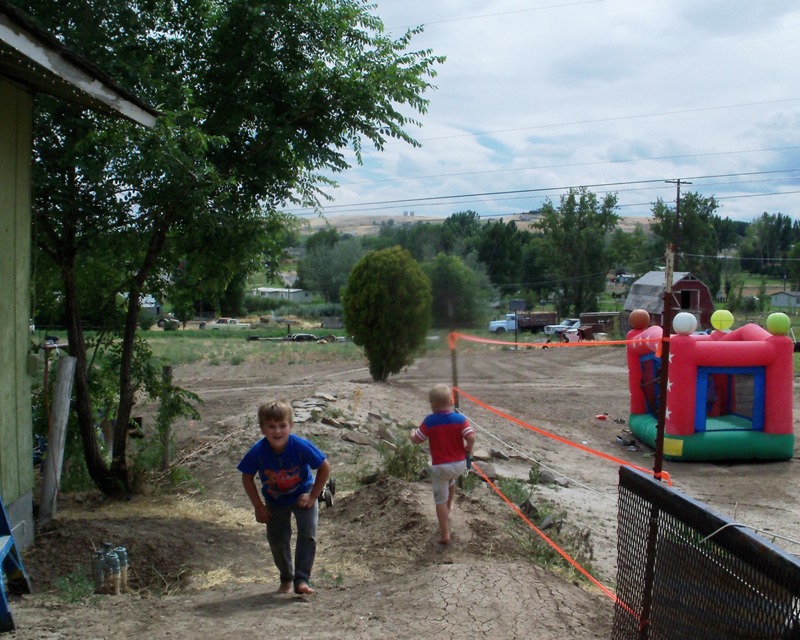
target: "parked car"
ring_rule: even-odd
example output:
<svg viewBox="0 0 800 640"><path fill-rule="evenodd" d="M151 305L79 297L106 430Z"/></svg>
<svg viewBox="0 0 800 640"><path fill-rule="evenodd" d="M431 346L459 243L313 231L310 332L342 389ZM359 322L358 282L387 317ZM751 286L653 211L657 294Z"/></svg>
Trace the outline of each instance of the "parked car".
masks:
<svg viewBox="0 0 800 640"><path fill-rule="evenodd" d="M304 342L309 341L316 341L319 339L316 335L308 333L294 333L286 336L285 340L292 341Z"/></svg>
<svg viewBox="0 0 800 640"><path fill-rule="evenodd" d="M580 325L580 319L576 318L568 318L563 320L558 324L544 326L544 333L549 336L559 336L571 329L575 329L577 330Z"/></svg>
<svg viewBox="0 0 800 640"><path fill-rule="evenodd" d="M171 313L167 313L159 317L156 324L159 328L163 328L167 323L175 323L179 325L180 321Z"/></svg>
<svg viewBox="0 0 800 640"><path fill-rule="evenodd" d="M226 317L222 317L210 322L201 322L199 326L200 329L218 330L227 330L250 329L250 323L241 323L238 319Z"/></svg>

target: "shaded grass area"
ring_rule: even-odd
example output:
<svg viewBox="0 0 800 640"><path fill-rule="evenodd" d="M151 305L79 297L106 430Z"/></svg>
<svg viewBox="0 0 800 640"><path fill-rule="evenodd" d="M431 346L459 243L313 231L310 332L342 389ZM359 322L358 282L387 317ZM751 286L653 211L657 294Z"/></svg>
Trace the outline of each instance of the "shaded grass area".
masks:
<svg viewBox="0 0 800 640"><path fill-rule="evenodd" d="M269 363L281 363L286 364L324 362L339 360L359 360L363 358L363 353L360 347L349 341L320 344L313 342L295 342L279 340L248 340L248 336L257 334L250 332L196 331L189 330L173 332L153 332L145 335L155 357L165 364L179 365L205 361L212 365L225 364L237 365L254 358L260 358Z"/></svg>

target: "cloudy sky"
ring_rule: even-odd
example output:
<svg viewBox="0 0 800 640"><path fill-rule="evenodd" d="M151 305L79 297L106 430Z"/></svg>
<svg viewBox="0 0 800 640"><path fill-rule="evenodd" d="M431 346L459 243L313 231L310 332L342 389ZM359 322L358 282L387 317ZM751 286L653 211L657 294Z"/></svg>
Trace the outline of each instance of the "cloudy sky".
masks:
<svg viewBox="0 0 800 640"><path fill-rule="evenodd" d="M336 177L341 187L330 192L334 200L325 206L325 215L383 214L445 217L457 211L474 210L486 219L539 208L546 197L556 202L568 187L585 185L598 194L617 192L622 216L648 216L656 198L675 202L675 178L693 183L681 188L720 198L720 215L750 221L765 211L800 217L800 2L788 0L378 0L377 12L390 32L397 37L407 28L424 24L425 31L413 41L414 49L430 48L448 59L440 68L421 128L409 130L424 146L416 149L401 143L389 143L384 152L366 150L364 164Z"/></svg>

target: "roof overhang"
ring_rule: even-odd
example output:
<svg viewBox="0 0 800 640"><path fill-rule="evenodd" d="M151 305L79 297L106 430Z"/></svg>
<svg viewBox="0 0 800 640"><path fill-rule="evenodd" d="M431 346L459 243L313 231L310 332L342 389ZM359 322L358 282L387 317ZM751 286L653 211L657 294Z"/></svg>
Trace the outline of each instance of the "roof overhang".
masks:
<svg viewBox="0 0 800 640"><path fill-rule="evenodd" d="M3 0L0 0L0 75L31 92L40 92L111 115L124 118L149 128L154 128L158 112L114 83L112 79L80 56L63 45L50 34L38 28L20 11Z"/></svg>

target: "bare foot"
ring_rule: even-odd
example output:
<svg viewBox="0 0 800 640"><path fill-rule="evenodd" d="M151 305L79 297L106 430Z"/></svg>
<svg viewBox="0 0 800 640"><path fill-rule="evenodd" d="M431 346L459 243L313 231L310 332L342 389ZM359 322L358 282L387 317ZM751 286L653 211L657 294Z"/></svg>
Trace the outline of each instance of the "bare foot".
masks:
<svg viewBox="0 0 800 640"><path fill-rule="evenodd" d="M306 583L302 582L296 585L294 589L295 593L305 595L312 595L317 592Z"/></svg>
<svg viewBox="0 0 800 640"><path fill-rule="evenodd" d="M444 537L443 535L438 541L439 544L444 545L449 545L450 543L450 536Z"/></svg>
<svg viewBox="0 0 800 640"><path fill-rule="evenodd" d="M277 593L282 594L290 593L292 591L293 583L291 582L282 582L280 585L279 590L278 588Z"/></svg>

